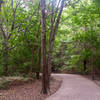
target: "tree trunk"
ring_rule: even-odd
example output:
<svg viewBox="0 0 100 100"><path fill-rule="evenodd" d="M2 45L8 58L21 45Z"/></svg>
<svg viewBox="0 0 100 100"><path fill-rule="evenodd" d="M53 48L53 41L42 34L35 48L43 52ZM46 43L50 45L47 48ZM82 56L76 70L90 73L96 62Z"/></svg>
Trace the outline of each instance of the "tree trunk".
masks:
<svg viewBox="0 0 100 100"><path fill-rule="evenodd" d="M95 80L95 68L93 62L94 64L94 60L92 55L91 64L91 74L92 80Z"/></svg>
<svg viewBox="0 0 100 100"><path fill-rule="evenodd" d="M30 66L29 75L32 75L33 64L34 60L34 52L35 52L34 48L34 44L33 43L32 54L31 65Z"/></svg>
<svg viewBox="0 0 100 100"><path fill-rule="evenodd" d="M48 68L48 88L50 91L50 79L51 73L52 61L52 55L53 45L53 41L50 45L48 56L48 66L47 64Z"/></svg>
<svg viewBox="0 0 100 100"><path fill-rule="evenodd" d="M36 72L36 79L40 79L40 73L38 72Z"/></svg>
<svg viewBox="0 0 100 100"><path fill-rule="evenodd" d="M50 42L49 47L48 60L48 66L47 64L48 68L48 89L50 89L50 77L51 73L52 61L52 55L54 43L55 38L58 28L61 16L62 12L63 12L64 2L66 0L62 0L61 3L60 11L59 12L57 18L56 23L54 27L54 28L52 28L52 24L53 24L55 23L51 23L51 30L54 29L52 30L54 31L50 31ZM51 20L51 22L52 22L52 21Z"/></svg>
<svg viewBox="0 0 100 100"><path fill-rule="evenodd" d="M46 16L45 11L46 7L45 0L41 0L41 9L42 19L41 17L42 27L41 40L41 59L42 71L43 75L42 76L42 90L43 94L47 94L48 93L47 90L47 71L46 58Z"/></svg>
<svg viewBox="0 0 100 100"><path fill-rule="evenodd" d="M4 39L4 68L3 66L4 70L4 75L7 76L8 72L8 40L6 39Z"/></svg>
<svg viewBox="0 0 100 100"><path fill-rule="evenodd" d="M83 69L85 73L86 71L87 67L86 69L87 61L85 59L83 62Z"/></svg>
<svg viewBox="0 0 100 100"><path fill-rule="evenodd" d="M37 65L38 69L37 67L36 78L39 79L40 78L40 74L41 64L41 47L39 47L38 50L38 54Z"/></svg>
<svg viewBox="0 0 100 100"><path fill-rule="evenodd" d="M92 80L95 80L95 73L94 69L95 70L93 65L91 71L92 69L92 74L91 72L92 76Z"/></svg>

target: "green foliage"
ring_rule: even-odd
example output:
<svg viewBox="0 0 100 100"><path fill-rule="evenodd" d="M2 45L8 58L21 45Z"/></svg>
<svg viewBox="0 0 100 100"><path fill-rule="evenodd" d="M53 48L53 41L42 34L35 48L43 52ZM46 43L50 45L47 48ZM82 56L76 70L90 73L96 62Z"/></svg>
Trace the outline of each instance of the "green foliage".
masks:
<svg viewBox="0 0 100 100"><path fill-rule="evenodd" d="M59 27L55 40L53 52L53 65L55 68L55 70L63 70L76 68L78 72L83 72L83 61L86 60L87 62L87 67L86 72L87 74L90 70L92 61L91 60L92 56L94 59L93 64L96 68L100 69L100 13L99 0L82 0L74 5L72 4L77 0L72 0L72 2L70 2L70 6L64 9L61 19ZM2 23L4 31L9 35L10 33L10 37L8 40L8 73L11 75L19 75L20 73L24 73L28 74L30 70L30 66L32 65L32 71L35 72L40 72L41 70L40 62L39 57L41 58L41 53L40 55L39 50L41 46L41 15L40 10L39 0L30 1L30 2L26 1L22 2L16 7L18 3L18 1L14 0L14 4L12 8L11 1L12 0L6 0L6 1L2 6L0 13L0 20ZM5 48L4 43L4 37L1 33L2 33L0 29L0 76L1 75L3 74L4 58L4 53ZM47 5L48 5L46 9L49 11L45 14L47 14L46 23L46 36L47 54L48 56L49 44L49 36L51 21L50 23L50 18L49 14L51 9L48 2L51 0L47 0ZM12 25L14 21L14 28L12 31ZM32 53L33 55L33 65L32 62Z"/></svg>
<svg viewBox="0 0 100 100"><path fill-rule="evenodd" d="M67 19L64 24L66 26L61 25L59 30L60 34L55 38L59 38L57 42L61 42L58 48L58 49L57 53L55 50L55 54L54 59L57 59L55 60L54 61L54 65L59 67L59 65L62 70L68 70L74 67L79 72L84 72L83 68L84 66L84 60L86 60L86 66L87 68L85 72L88 73L89 73L92 65L90 64L93 63L93 67L94 66L100 70L100 60L99 62L100 56L100 26L99 28L100 20L100 13L99 15L100 10L99 9L95 3L91 1L85 0L78 4L73 8L74 7L69 7L69 9L65 10L62 16L64 17L62 19L66 18L68 15ZM62 29L66 30L67 31L62 31ZM93 62L91 59L93 56ZM67 57L63 59L62 59L63 57ZM60 65L61 61L62 63L62 65ZM66 41L65 45L63 42L65 42ZM59 55L59 59L58 57L57 55ZM61 66L65 66L63 67L61 68ZM62 49L62 50L60 49L61 47ZM61 45L64 44L63 46ZM67 15L65 14L67 13ZM63 56L62 54L63 52ZM61 33L62 32L64 33Z"/></svg>
<svg viewBox="0 0 100 100"><path fill-rule="evenodd" d="M38 57L37 59L38 51L39 47L40 49L40 35L41 29L39 28L40 22L40 12L38 12L38 1L35 5L31 2L33 1L29 2L14 1L13 7L12 8L11 1L7 0L3 6L2 4L1 13L0 11L0 16L4 30L6 30L8 35L10 35L10 38L8 40L8 49L9 47L8 54L8 73L12 75L12 74L23 73L29 73L31 63L32 55L33 50L35 50L33 62L34 62L32 66L36 69L35 67L37 67L37 62L36 64ZM4 62L4 52L3 52L5 47L4 46L3 41L4 43L4 38L1 34L0 37L0 59L0 74L2 74ZM13 24L14 22L14 28L12 31ZM39 13L38 15L36 14ZM26 7L23 7L24 6ZM39 69L40 71L40 68ZM35 73L35 70L34 71Z"/></svg>

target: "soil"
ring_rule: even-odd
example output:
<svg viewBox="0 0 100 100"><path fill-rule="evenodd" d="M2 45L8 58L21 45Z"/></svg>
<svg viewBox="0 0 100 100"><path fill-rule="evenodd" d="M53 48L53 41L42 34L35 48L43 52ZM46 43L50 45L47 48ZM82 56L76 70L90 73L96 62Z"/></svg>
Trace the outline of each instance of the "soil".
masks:
<svg viewBox="0 0 100 100"><path fill-rule="evenodd" d="M0 90L0 100L44 100L49 96L54 93L58 90L61 84L61 79L55 77L51 79L50 88L51 86L50 93L49 91L48 95L44 95L41 93L42 87L42 86L41 82L42 84L41 80L37 80L28 82L26 83L27 82L23 83L19 84L20 83L16 84L15 84L16 82L13 84L9 86L9 88L2 90Z"/></svg>

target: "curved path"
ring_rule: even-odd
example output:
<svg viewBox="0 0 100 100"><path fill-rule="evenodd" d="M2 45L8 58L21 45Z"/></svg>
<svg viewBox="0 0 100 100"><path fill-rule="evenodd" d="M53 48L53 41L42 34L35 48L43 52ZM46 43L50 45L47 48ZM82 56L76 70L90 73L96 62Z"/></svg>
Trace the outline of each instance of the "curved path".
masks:
<svg viewBox="0 0 100 100"><path fill-rule="evenodd" d="M57 74L59 75L55 75L53 76L60 77L61 77L63 81L61 86L59 90L54 94L45 100L100 100L100 87L98 86L92 81L79 75L63 74Z"/></svg>

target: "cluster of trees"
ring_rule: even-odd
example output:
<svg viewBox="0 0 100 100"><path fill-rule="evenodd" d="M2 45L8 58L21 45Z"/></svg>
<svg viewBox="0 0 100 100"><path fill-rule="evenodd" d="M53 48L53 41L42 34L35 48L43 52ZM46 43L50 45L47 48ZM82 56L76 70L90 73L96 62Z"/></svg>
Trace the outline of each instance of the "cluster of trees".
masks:
<svg viewBox="0 0 100 100"><path fill-rule="evenodd" d="M33 5L32 7L32 2L25 2L10 0L1 1L2 5L0 13L0 49L1 56L0 54L1 61L0 59L1 65L0 63L1 70L1 74L6 75L11 74L9 73L15 74L12 72L15 72L16 74L17 71L22 73L24 71L29 71L27 70L28 68L30 73L32 70L31 65L33 61L31 63L32 55L33 54L35 58L34 57L34 61L36 65L38 63L37 58L39 61L38 55L33 52L39 52L39 44L40 32L37 31L40 31L39 25L40 23L39 17L37 21L37 18L35 18L41 16L39 15L41 14L37 15L37 10L35 9L39 9ZM27 67L30 65L30 68ZM34 43L35 41L35 45ZM24 69L23 67L24 65Z"/></svg>
<svg viewBox="0 0 100 100"><path fill-rule="evenodd" d="M78 70L80 67L85 69L83 70L86 71L87 69L87 65L88 67L91 62L92 69L94 74L94 67L100 66L99 57L100 59L100 34L99 36L100 28L100 14L100 10L98 5L97 5L99 1L95 2L92 0L0 0L0 75L31 75L35 73L37 78L39 78L39 73L43 71L43 77L42 81L43 85L43 93L46 94L50 88L50 77L52 65L53 62L57 66L62 59L60 59L59 54L57 57L57 52L58 54L61 47L62 49L62 44L64 44L63 55L66 56L63 60L65 65L64 68L68 68L68 66L77 66ZM54 58L54 62L52 61Z"/></svg>
<svg viewBox="0 0 100 100"><path fill-rule="evenodd" d="M37 78L39 78L39 72L43 71L43 93L47 93L47 87L49 91L49 88L51 68L51 59L53 50L53 46L55 38L56 32L57 34L58 27L63 9L65 5L64 6L65 1L67 3L69 2L65 0L46 0L48 1L42 0L36 0L38 1L32 0L0 0L0 75L9 75L30 74L30 76L33 72L36 73ZM72 0L68 0L70 1Z"/></svg>
<svg viewBox="0 0 100 100"><path fill-rule="evenodd" d="M57 43L60 45L55 50L54 55L54 59L56 56L56 59L54 61L54 65L59 66L56 68L61 70L70 69L77 69L77 72L79 72L83 74L90 74L92 75L92 79L94 79L95 74L100 73L100 7L98 6L100 3L100 2L95 0L96 1L90 0L85 0L83 1L82 1L75 6L70 7L68 10L64 10L64 14L67 14L67 19L64 23L64 24L59 31L59 33L63 32L63 34L60 34L56 37L60 39L58 40L57 38ZM62 20L66 19L64 15ZM67 30L66 31L66 32L63 31ZM62 69L61 67L62 65Z"/></svg>

